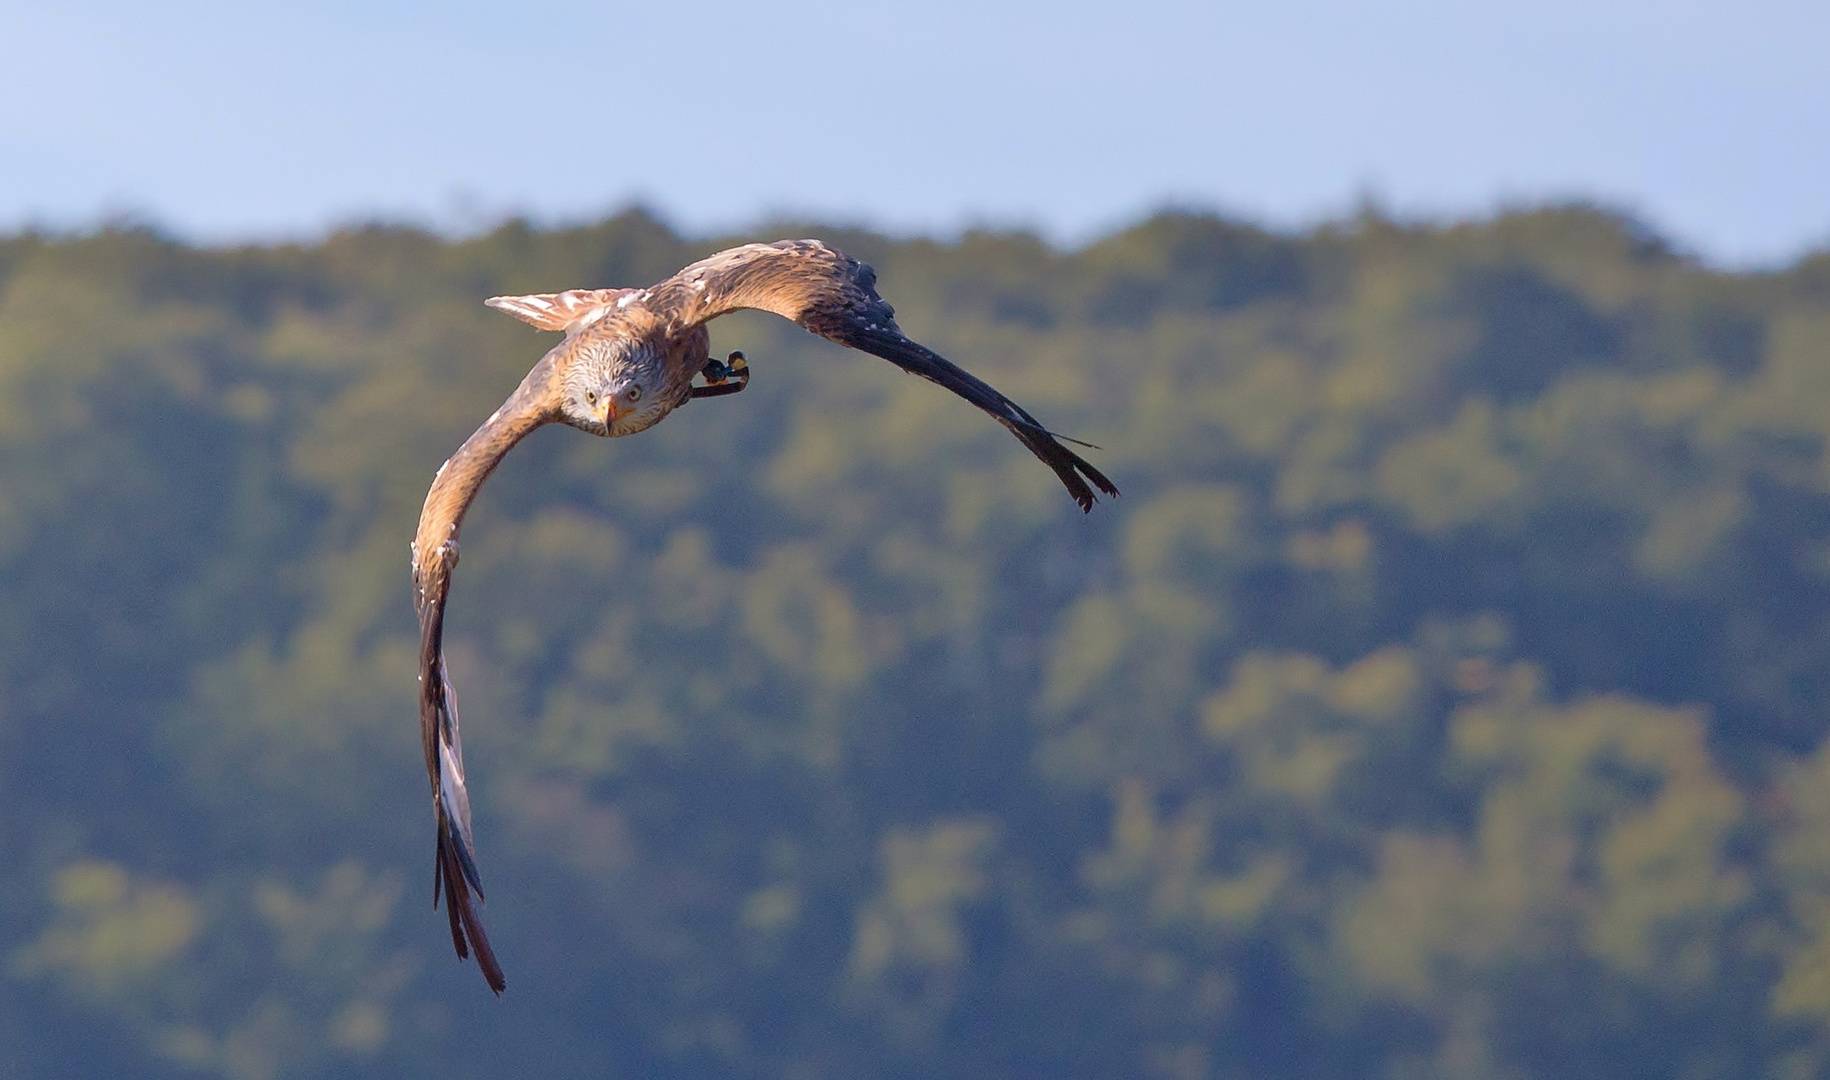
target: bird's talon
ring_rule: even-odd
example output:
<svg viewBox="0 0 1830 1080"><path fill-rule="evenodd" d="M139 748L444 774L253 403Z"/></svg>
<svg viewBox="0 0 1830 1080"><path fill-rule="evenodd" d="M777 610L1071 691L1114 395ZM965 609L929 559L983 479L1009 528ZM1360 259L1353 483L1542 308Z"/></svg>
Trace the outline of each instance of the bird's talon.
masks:
<svg viewBox="0 0 1830 1080"><path fill-rule="evenodd" d="M707 384L691 388L691 397L698 398L722 396L740 391L747 385L750 377L747 361L742 352L733 350L725 361L709 360L700 371Z"/></svg>

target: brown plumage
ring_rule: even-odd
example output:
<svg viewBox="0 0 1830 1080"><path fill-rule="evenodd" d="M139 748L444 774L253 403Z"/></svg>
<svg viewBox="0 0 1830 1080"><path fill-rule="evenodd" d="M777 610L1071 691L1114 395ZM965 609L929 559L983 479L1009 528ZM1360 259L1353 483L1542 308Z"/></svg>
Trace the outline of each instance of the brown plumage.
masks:
<svg viewBox="0 0 1830 1080"><path fill-rule="evenodd" d="M745 307L772 312L838 343L876 355L945 387L993 416L1054 471L1083 510L1090 509L1099 492L1117 496L1117 488L1019 406L975 377L900 333L891 307L876 294L873 269L812 239L734 247L697 263L649 289L605 289L489 299L488 304L544 329L566 332L566 339L542 357L507 401L442 465L428 493L412 550L416 608L420 624L419 703L423 746L437 822L434 902L444 901L458 957L474 953L488 983L499 995L506 985L475 908L483 896L474 860L456 702L442 655L443 614L458 551L457 536L464 512L503 455L536 427L559 421L597 435L618 436L645 430L688 399L736 392L748 382L748 368L740 353L723 363L710 359L707 321ZM706 385L694 386L694 375L705 375Z"/></svg>

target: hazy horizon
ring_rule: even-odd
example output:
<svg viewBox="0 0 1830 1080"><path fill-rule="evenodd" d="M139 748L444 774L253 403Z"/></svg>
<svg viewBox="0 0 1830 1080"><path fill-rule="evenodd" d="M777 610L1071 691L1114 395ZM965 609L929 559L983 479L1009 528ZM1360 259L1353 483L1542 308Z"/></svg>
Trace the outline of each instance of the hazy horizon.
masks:
<svg viewBox="0 0 1830 1080"><path fill-rule="evenodd" d="M1830 252L1830 236L1775 262L1748 265L1726 264L1626 206L1579 198L1519 200L1464 214L1402 214L1369 195L1358 205L1300 222L1278 223L1230 211L1225 207L1166 201L1076 235L1055 235L1025 222L966 220L951 226L895 228L876 221L818 214L761 213L752 220L713 223L697 228L651 203L637 200L609 206L596 213L545 216L523 211L507 211L495 216L462 221L410 215L354 214L307 229L262 235L212 237L192 235L150 212L124 208L102 211L89 220L58 223L22 222L0 230L0 237L32 234L63 241L113 230L144 230L161 239L206 251L318 246L342 234L371 228L418 230L448 243L482 239L517 222L544 233L594 227L634 214L645 216L688 242L779 234L816 227L873 233L895 242L927 241L951 246L974 234L1032 237L1064 257L1113 239L1166 215L1210 218L1261 230L1272 236L1300 241L1332 228L1350 228L1365 215L1402 227L1419 229L1478 228L1518 215L1567 209L1594 210L1632 224L1682 258L1721 272L1778 273Z"/></svg>

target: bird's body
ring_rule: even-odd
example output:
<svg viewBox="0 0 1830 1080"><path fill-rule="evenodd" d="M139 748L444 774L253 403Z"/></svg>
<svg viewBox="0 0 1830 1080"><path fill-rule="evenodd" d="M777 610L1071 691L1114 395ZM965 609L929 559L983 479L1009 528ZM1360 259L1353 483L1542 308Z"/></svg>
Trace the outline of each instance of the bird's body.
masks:
<svg viewBox="0 0 1830 1080"><path fill-rule="evenodd" d="M815 240L802 240L740 246L714 255L647 289L603 289L490 299L488 304L544 329L566 332L566 339L542 357L511 396L440 468L426 499L413 548L415 599L421 630L419 667L422 738L438 829L434 900L446 903L455 949L461 958L473 950L491 988L500 993L506 984L469 894L481 891L473 853L455 695L446 674L442 648L444 607L457 559L459 526L466 509L505 453L539 426L559 421L599 436L624 436L644 430L693 397L719 396L742 389L750 374L740 353L723 362L711 359L706 322L730 311L753 308L778 314L829 340L877 355L955 392L990 414L1055 471L1082 509L1090 509L1097 491L1116 496L1116 487L1021 408L988 385L900 333L891 307L876 294L873 269Z"/></svg>

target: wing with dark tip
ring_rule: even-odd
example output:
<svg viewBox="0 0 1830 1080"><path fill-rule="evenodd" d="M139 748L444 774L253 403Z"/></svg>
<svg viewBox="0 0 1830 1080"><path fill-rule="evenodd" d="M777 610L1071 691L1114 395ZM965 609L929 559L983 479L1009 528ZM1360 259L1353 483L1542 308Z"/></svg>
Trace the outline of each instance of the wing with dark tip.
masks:
<svg viewBox="0 0 1830 1080"><path fill-rule="evenodd" d="M880 357L948 389L993 416L1054 471L1083 510L1090 510L1099 492L1115 496L1119 491L1109 479L1071 450L1024 409L981 380L903 334L894 321L894 310L876 292L873 268L813 239L748 245L723 251L688 267L650 290L647 306L686 326L700 324L737 309L758 309L778 314L827 339Z"/></svg>
<svg viewBox="0 0 1830 1080"><path fill-rule="evenodd" d="M427 495L412 552L415 606L421 633L418 667L420 720L425 761L431 786L437 831L433 904L445 903L456 955L466 959L473 951L489 987L499 995L505 989L505 978L484 931L476 905L484 899L475 860L455 692L449 680L442 648L444 617L452 575L458 560L458 532L466 509L503 456L526 435L552 418L549 364L543 360L510 399L476 431L440 469Z"/></svg>

